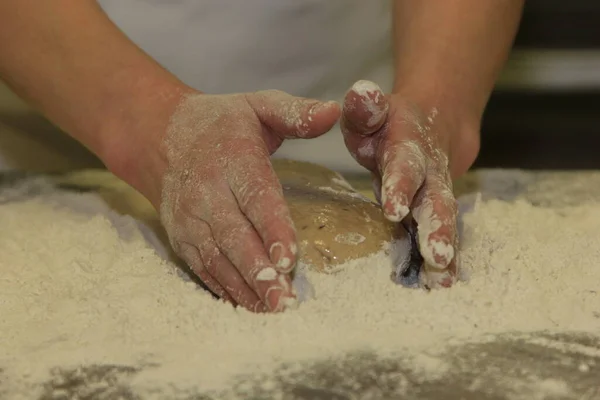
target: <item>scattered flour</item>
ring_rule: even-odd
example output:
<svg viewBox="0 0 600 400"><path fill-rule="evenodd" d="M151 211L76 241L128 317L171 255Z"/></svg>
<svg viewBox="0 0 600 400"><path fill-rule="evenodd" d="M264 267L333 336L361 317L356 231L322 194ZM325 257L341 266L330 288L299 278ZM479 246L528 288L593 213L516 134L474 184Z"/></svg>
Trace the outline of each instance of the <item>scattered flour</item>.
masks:
<svg viewBox="0 0 600 400"><path fill-rule="evenodd" d="M367 198L367 197L360 193L356 192L351 192L339 190L337 190L334 188L327 186L320 186L317 188L321 191L328 192L333 194L346 196L365 201L365 202L369 202L372 201Z"/></svg>
<svg viewBox="0 0 600 400"><path fill-rule="evenodd" d="M191 282L182 279L172 264L161 259L143 236L136 220L107 214L97 196L90 194L56 194L0 205L0 333L0 368L10 386L12 399L37 398L40 383L49 380L51 367L97 364L151 366L136 375L131 384L148 399L165 388L210 390L224 388L239 374L275 371L283 362L298 362L340 356L357 349L367 349L383 355L405 352L414 356L415 365L425 375L437 376L454 367L434 356L446 346L448 340L485 338L488 334L516 331L525 332L554 329L600 332L600 298L598 287L600 280L600 203L551 209L536 207L522 200L511 203L495 200L480 202L463 218L462 265L470 270L470 282L459 282L452 289L431 291L409 290L390 284L390 261L382 254L352 263L336 275L309 275L315 299L302 304L298 309L278 315L257 315L217 302ZM540 390L560 394L569 389L559 381L539 381ZM73 211L72 207L57 206L68 203L86 204L89 212ZM89 216L95 206L99 215Z"/></svg>

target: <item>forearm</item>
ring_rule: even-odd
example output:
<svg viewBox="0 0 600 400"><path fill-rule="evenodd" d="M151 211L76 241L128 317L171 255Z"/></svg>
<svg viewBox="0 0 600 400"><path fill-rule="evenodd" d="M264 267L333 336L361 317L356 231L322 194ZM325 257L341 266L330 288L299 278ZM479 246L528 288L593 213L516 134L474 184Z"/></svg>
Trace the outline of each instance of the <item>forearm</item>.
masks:
<svg viewBox="0 0 600 400"><path fill-rule="evenodd" d="M437 108L452 107L452 112L466 118L480 119L493 87L510 51L519 22L524 0L394 0L394 16L395 64L396 70L394 91L406 94L412 99Z"/></svg>
<svg viewBox="0 0 600 400"><path fill-rule="evenodd" d="M155 127L142 125L156 123L161 118L141 118L163 112L168 113L179 88L185 86L150 58L125 37L103 12L95 1L87 0L5 0L0 2L0 76L15 92L41 111L53 122L98 155L110 167L123 168L117 164L128 163L120 156L144 140L133 136L152 131Z"/></svg>

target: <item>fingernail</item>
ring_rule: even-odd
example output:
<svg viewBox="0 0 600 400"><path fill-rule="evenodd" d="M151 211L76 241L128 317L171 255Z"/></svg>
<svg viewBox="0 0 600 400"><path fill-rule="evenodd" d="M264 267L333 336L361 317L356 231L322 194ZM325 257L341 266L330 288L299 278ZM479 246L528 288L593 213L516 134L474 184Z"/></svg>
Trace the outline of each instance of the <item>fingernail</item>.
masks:
<svg viewBox="0 0 600 400"><path fill-rule="evenodd" d="M280 299L282 296L283 290L280 286L275 286L268 289L265 296L268 309L271 311L277 311L277 307L279 306Z"/></svg>
<svg viewBox="0 0 600 400"><path fill-rule="evenodd" d="M269 251L269 255L270 259L273 264L277 265L281 256L283 252L283 245L279 242L274 242L270 247Z"/></svg>
<svg viewBox="0 0 600 400"><path fill-rule="evenodd" d="M271 245L269 252L269 256L271 261L279 271L285 273L289 273L293 268L292 260L284 255L284 247L280 242L276 242Z"/></svg>

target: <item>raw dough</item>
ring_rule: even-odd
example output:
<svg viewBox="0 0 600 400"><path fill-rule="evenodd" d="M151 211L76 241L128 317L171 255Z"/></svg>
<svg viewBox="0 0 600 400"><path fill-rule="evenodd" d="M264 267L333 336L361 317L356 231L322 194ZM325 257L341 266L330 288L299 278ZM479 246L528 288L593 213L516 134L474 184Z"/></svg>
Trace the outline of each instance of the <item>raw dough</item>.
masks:
<svg viewBox="0 0 600 400"><path fill-rule="evenodd" d="M337 266L353 259L363 258L378 252L387 244L397 239L406 239L406 233L401 227L386 220L379 206L355 190L351 186L340 174L321 166L311 163L279 159L274 159L272 164L281 182L286 200L296 227L301 256L300 261L312 269L327 273L335 271Z"/></svg>
<svg viewBox="0 0 600 400"><path fill-rule="evenodd" d="M300 263L307 268L325 273L335 272L337 266L351 260L367 257L380 251L388 244L395 240L407 246L394 246L394 257L400 260L408 257L410 248L406 233L401 226L396 227L385 219L378 205L357 191L339 174L327 168L311 163L281 159L273 159L273 166L281 181L285 197L297 230L300 253ZM90 170L71 174L61 179L61 184L92 188L100 194L111 207L119 213L129 215L150 227L164 243L168 243L165 232L160 225L157 214L146 199L126 184L107 172Z"/></svg>

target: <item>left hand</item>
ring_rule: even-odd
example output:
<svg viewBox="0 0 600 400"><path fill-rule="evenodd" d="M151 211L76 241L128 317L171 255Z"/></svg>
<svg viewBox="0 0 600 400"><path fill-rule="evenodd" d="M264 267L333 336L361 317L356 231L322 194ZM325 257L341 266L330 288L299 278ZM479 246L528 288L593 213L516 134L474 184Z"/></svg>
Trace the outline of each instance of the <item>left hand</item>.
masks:
<svg viewBox="0 0 600 400"><path fill-rule="evenodd" d="M461 131L452 126L450 119L445 120L435 107L425 110L399 94L385 95L376 84L368 81L359 81L350 89L345 98L341 126L347 148L357 161L372 172L375 195L382 206L384 214L389 221L401 222L410 212L418 226L419 249L426 262L421 277L421 284L427 288L450 287L457 280L458 264L457 206L452 187L452 177L465 173L477 155L478 146L467 145L475 142L472 137L462 141ZM450 154L461 162L451 163Z"/></svg>

